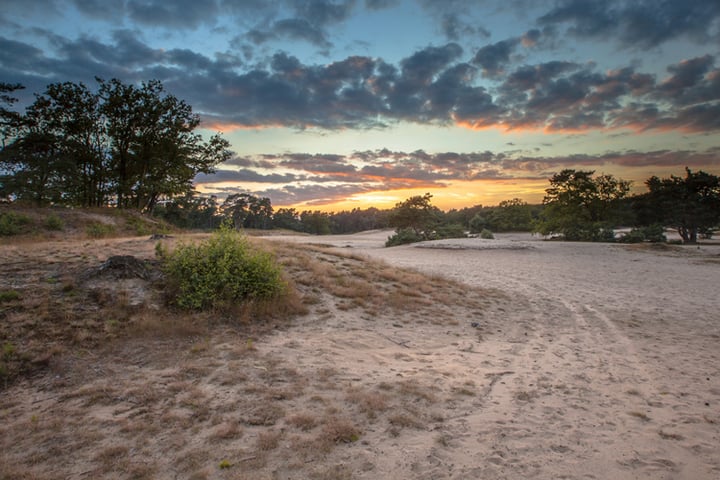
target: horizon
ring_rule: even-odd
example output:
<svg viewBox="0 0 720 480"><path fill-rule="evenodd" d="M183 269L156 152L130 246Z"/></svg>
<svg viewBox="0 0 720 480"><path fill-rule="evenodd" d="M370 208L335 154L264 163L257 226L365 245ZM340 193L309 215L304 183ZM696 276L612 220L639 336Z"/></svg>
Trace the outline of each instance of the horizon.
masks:
<svg viewBox="0 0 720 480"><path fill-rule="evenodd" d="M231 0L123 1L108 5L78 0L43 0L32 4L11 0L0 17L0 81L23 84L19 106L27 106L49 83L71 81L93 86L95 76L131 83L160 79L168 92L187 102L201 118L200 134L222 132L236 154L213 174L195 177L198 192L223 198L237 192L270 198L274 206L325 211L391 207L411 196L432 193L434 205L443 210L478 205L491 206L513 198L540 204L551 176L566 167L634 181L632 193L642 193L648 177L683 176L685 167L720 174L720 4L708 0L652 2L559 0L551 4L512 0L492 0L479 6L458 0L280 0L239 4Z"/></svg>

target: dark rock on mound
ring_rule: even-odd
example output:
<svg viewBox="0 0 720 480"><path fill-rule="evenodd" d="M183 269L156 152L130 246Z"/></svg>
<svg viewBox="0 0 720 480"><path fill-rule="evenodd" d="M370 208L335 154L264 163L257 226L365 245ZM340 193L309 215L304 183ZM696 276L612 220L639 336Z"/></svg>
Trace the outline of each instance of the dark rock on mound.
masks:
<svg viewBox="0 0 720 480"><path fill-rule="evenodd" d="M129 255L118 255L109 257L104 263L90 274L90 276L96 276L111 277L117 279L122 279L139 278L145 280L151 280L155 275L154 269L144 261L140 260L133 256Z"/></svg>

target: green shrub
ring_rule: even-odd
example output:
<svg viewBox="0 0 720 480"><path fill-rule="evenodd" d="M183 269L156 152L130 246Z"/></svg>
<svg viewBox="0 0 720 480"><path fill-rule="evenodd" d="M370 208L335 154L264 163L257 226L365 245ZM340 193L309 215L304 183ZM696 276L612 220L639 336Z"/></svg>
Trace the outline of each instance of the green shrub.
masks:
<svg viewBox="0 0 720 480"><path fill-rule="evenodd" d="M225 308L242 301L253 300L268 300L280 295L286 291L286 285L282 278L282 270L270 253L254 249L243 235L227 227L223 227L207 240L198 244L185 244L178 246L173 252L162 252L163 268L166 276L167 292L171 303L183 309L196 310L211 308Z"/></svg>
<svg viewBox="0 0 720 480"><path fill-rule="evenodd" d="M635 228L621 236L618 240L622 243L640 243L644 242L663 243L667 241L664 231L664 228L660 225L653 225L639 228Z"/></svg>
<svg viewBox="0 0 720 480"><path fill-rule="evenodd" d="M384 245L387 247L397 246L407 244L423 241L422 235L417 234L412 228L407 228L403 229L397 229L395 234L389 237Z"/></svg>
<svg viewBox="0 0 720 480"><path fill-rule="evenodd" d="M62 219L58 216L52 213L45 218L44 225L46 229L56 231L60 231L64 229L64 223Z"/></svg>
<svg viewBox="0 0 720 480"><path fill-rule="evenodd" d="M483 229L480 233L480 238L485 239L494 239L494 235L493 234L490 230L486 229Z"/></svg>
<svg viewBox="0 0 720 480"><path fill-rule="evenodd" d="M651 225L643 228L641 230L646 240L647 241L655 243L663 243L667 241L664 228L662 225Z"/></svg>
<svg viewBox="0 0 720 480"><path fill-rule="evenodd" d="M469 222L469 226L471 233L479 233L489 225L488 219L479 213L477 213L471 218Z"/></svg>
<svg viewBox="0 0 720 480"><path fill-rule="evenodd" d="M645 237L641 230L635 228L619 237L618 241L621 243L641 243L645 241Z"/></svg>
<svg viewBox="0 0 720 480"><path fill-rule="evenodd" d="M0 303L8 302L20 299L20 295L17 291L13 290L4 290L0 291Z"/></svg>
<svg viewBox="0 0 720 480"><path fill-rule="evenodd" d="M101 238L109 236L115 233L115 226L113 225L100 222L93 222L86 225L85 231L88 237L95 238Z"/></svg>
<svg viewBox="0 0 720 480"><path fill-rule="evenodd" d="M446 224L446 225L437 226L434 237L438 239L457 238L463 238L467 237L464 227L460 224Z"/></svg>
<svg viewBox="0 0 720 480"><path fill-rule="evenodd" d="M16 235L22 233L23 227L31 223L31 219L25 215L13 212L7 212L5 213L0 213L0 236L7 236Z"/></svg>

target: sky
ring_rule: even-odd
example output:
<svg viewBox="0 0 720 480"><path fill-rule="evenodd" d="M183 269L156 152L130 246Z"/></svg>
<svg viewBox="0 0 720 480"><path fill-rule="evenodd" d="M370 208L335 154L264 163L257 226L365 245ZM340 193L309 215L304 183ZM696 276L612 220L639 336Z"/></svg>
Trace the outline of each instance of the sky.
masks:
<svg viewBox="0 0 720 480"><path fill-rule="evenodd" d="M194 180L199 193L221 197L244 192L270 198L274 207L329 211L371 207L388 208L413 195L433 194L433 204L445 210L520 198L530 203L540 203L551 176L565 168L589 170L633 181L634 193L642 193L649 176L684 175L685 167L720 175L720 2L712 0L148 0L3 0L0 16L0 81L24 84L20 106L53 82L81 82L95 88L95 77L137 83L154 79L162 81L167 91L190 104L201 117L201 133L208 137L221 131L235 154L212 175L200 175Z"/></svg>

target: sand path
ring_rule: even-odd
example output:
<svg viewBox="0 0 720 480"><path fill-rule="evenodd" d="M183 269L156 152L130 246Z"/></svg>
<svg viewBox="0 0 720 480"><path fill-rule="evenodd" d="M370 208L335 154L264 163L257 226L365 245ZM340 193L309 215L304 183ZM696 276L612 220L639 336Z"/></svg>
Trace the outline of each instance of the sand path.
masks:
<svg viewBox="0 0 720 480"><path fill-rule="evenodd" d="M329 363L344 371L348 379L367 386L398 376L428 388L441 400L425 407L442 411L443 421L414 436L404 435L394 443L367 433L364 452L352 451L372 467L362 478L423 478L720 479L720 299L717 294L720 281L719 247L715 246L652 251L611 245L542 242L528 236L508 235L493 241L474 239L434 242L418 246L381 248L387 232L341 237L292 237L285 240L328 244L353 249L395 265L447 276L474 286L496 288L509 294L511 301L482 320L491 333L478 342L471 337L472 318L460 319L458 329L423 326L391 332L393 343L382 340L375 328L340 317L322 326L297 327L292 337L311 355L298 354L299 365L316 366ZM462 401L450 393L470 384L478 390ZM275 349L285 348L279 339Z"/></svg>

